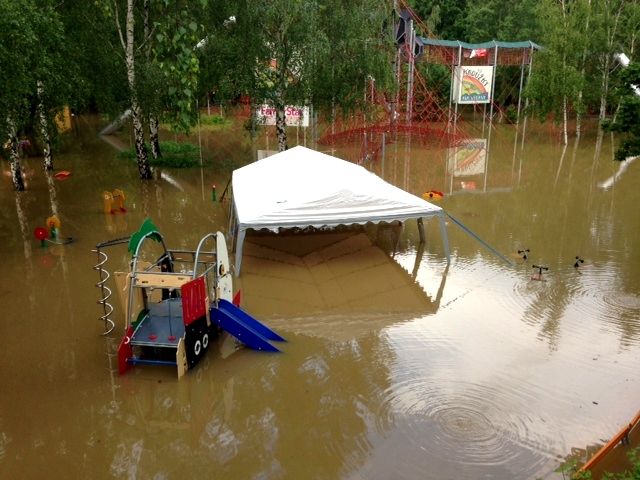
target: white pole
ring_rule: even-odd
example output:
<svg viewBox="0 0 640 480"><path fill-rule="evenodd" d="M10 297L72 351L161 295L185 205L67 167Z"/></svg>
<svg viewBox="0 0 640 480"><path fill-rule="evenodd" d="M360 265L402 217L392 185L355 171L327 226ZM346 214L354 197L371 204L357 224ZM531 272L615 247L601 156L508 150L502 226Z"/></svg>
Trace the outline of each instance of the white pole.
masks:
<svg viewBox="0 0 640 480"><path fill-rule="evenodd" d="M461 49L462 49L461 44L459 44L458 51L458 55L457 64L452 73L453 82L458 82L461 80L455 74L456 70L461 69L461 60L462 56ZM454 114L453 134L456 134L457 121L458 111L458 99L456 98ZM453 90L457 92L459 90Z"/></svg>

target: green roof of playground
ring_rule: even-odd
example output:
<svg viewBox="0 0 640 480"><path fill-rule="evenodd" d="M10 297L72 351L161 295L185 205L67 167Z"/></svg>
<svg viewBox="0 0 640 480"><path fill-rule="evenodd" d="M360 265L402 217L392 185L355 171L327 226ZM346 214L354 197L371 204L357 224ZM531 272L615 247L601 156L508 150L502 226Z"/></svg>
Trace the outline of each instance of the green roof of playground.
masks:
<svg viewBox="0 0 640 480"><path fill-rule="evenodd" d="M532 48L536 50L540 50L543 48L534 42L530 41L507 42L494 40L481 43L469 43L456 40L448 40L432 39L424 37L420 37L420 40L426 45L446 47L453 47L457 48L460 47L466 49L486 49L498 47L498 48L513 49L528 49Z"/></svg>

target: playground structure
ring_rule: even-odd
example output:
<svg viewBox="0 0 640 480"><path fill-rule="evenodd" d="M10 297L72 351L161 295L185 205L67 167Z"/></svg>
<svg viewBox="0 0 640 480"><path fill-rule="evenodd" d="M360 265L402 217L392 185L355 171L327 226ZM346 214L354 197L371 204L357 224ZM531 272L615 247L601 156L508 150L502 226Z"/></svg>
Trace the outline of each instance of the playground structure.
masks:
<svg viewBox="0 0 640 480"><path fill-rule="evenodd" d="M520 67L515 124L519 125L523 107L522 92L525 80L525 70L530 77L534 52L541 47L532 42L500 42L494 41L478 44L436 39L406 2L402 0L398 4L398 18L395 28L396 57L395 62L396 93L390 94L376 89L375 80L371 78L364 94L369 106L364 113L345 119L339 119L337 114L330 128L319 140L320 144L333 146L340 145L360 145L359 162L384 158L386 145L401 139L430 147L449 148L455 147L477 135L472 128L461 120L461 104L483 104L482 137L485 130L485 120L488 119L488 133L487 150L489 145L495 105L494 94L497 65ZM483 67L492 72L491 79L484 90L485 96L477 95L462 101L462 90L469 87L476 80L464 72L466 67ZM449 85L444 81L436 82L428 80L421 70L423 65L428 69L430 65L438 65L449 70ZM448 99L444 92L448 89Z"/></svg>
<svg viewBox="0 0 640 480"><path fill-rule="evenodd" d="M118 370L123 375L134 365L164 365L176 367L178 378L197 365L207 351L212 339L222 328L251 349L275 352L280 351L269 342L285 340L239 308L239 301L233 302L233 286L225 238L221 232L206 234L200 241L195 251L167 249L163 237L148 218L142 225L139 231L130 236L101 243L95 247L100 262L93 268L99 273L99 281L96 285L102 293L98 302L103 308L104 336L116 328L111 316L115 308L109 302L113 290L105 284L111 276L105 267L108 257L103 248L126 243L132 255L129 271L114 273L124 315L124 333L118 348ZM158 250L160 254L155 261L149 261Z"/></svg>
<svg viewBox="0 0 640 480"><path fill-rule="evenodd" d="M119 212L124 213L127 211L124 205L125 197L124 192L120 189L115 189L113 192L105 191L102 193L104 208L104 213L109 214L115 214Z"/></svg>
<svg viewBox="0 0 640 480"><path fill-rule="evenodd" d="M40 241L43 248L51 244L56 245L63 245L73 242L73 237L59 238L59 234L61 226L61 223L57 215L52 215L46 219L45 223L46 227L36 227L34 230L34 235L36 239Z"/></svg>

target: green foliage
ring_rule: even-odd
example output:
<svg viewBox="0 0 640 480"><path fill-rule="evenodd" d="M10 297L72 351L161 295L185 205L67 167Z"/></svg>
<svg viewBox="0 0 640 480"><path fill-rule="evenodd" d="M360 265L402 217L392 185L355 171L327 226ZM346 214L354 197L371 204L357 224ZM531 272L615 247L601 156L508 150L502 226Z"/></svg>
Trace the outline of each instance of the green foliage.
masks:
<svg viewBox="0 0 640 480"><path fill-rule="evenodd" d="M119 114L129 106L128 91L126 76L119 39L115 30L113 19L108 17L109 10L104 8L89 7L82 2L57 2L57 10L64 27L64 43L66 47L66 56L62 64L65 70L63 82L70 88L69 105L76 111L94 111L114 115Z"/></svg>
<svg viewBox="0 0 640 480"><path fill-rule="evenodd" d="M196 46L204 35L202 26L195 21L195 12L191 9L182 6L178 0L172 1L167 0L165 4L166 8L165 16L154 22L154 35L146 41L153 42L151 65L148 66L153 75L146 75L147 83L153 87L147 89L147 95L155 96L159 94L160 105L156 104L152 110L163 112L163 119L168 122L175 131L187 133L197 122L198 104L197 100L200 63ZM146 104L153 104L149 100Z"/></svg>
<svg viewBox="0 0 640 480"><path fill-rule="evenodd" d="M605 473L603 480L640 480L640 448L634 448L628 452L628 458L632 468L621 473Z"/></svg>
<svg viewBox="0 0 640 480"><path fill-rule="evenodd" d="M21 128L28 117L30 106L30 99L36 92L37 75L33 68L37 57L38 36L36 21L39 15L34 1L23 1L20 8L16 8L15 2L11 0L0 0L0 86L2 93L0 97L0 111L3 117L0 121L2 135L6 139L7 131L5 122L8 116L11 116L17 127Z"/></svg>
<svg viewBox="0 0 640 480"><path fill-rule="evenodd" d="M197 146L189 143L181 143L170 141L160 142L160 147L163 155L156 160L150 160L150 164L153 166L177 168L189 168L199 166L200 164L199 150ZM131 148L120 153L121 157L129 159L135 159L136 155L135 148Z"/></svg>
<svg viewBox="0 0 640 480"><path fill-rule="evenodd" d="M216 126L225 127L231 124L229 119L216 115L210 115L204 114L200 116L200 121L202 125L209 126Z"/></svg>
<svg viewBox="0 0 640 480"><path fill-rule="evenodd" d="M539 38L539 30L538 17L536 13L537 0L516 0L512 1L496 0L488 0L479 3L455 0L435 0L419 1L415 0L413 8L426 23L431 32L441 38L451 40L459 40L473 43L490 41L494 39L508 41L529 40Z"/></svg>
<svg viewBox="0 0 640 480"><path fill-rule="evenodd" d="M604 472L602 479L606 480L640 480L640 446L629 451L627 455L632 469L619 473ZM556 469L556 472L561 473L564 479L565 475L572 480L591 480L593 476L591 471L579 471L579 466L577 458L572 458L564 463Z"/></svg>
<svg viewBox="0 0 640 480"><path fill-rule="evenodd" d="M432 32L440 38L452 40L467 40L467 32L465 18L470 4L465 0L415 0L411 2L414 11L425 21Z"/></svg>
<svg viewBox="0 0 640 480"><path fill-rule="evenodd" d="M214 86L216 98L225 101L233 99L242 94L250 96L254 104L268 102L275 106L313 104L315 108L329 110L336 101L344 111L363 104L362 90L370 77L374 78L381 87L390 83L392 72L390 68L392 55L390 28L384 29L384 25L392 20L392 13L387 4L374 0L360 0L349 2L334 0L260 0L235 2L235 9L226 2L212 2L207 21L207 45L203 52L203 68L205 80ZM232 14L236 22L227 21Z"/></svg>

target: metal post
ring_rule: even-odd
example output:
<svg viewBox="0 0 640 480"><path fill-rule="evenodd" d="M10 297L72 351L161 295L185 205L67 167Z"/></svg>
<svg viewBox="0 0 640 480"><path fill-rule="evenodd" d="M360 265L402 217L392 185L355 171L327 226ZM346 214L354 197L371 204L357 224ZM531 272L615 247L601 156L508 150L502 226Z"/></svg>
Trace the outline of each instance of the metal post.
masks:
<svg viewBox="0 0 640 480"><path fill-rule="evenodd" d="M414 43L415 35L412 18L408 23L408 33L407 31L409 42L404 44L408 47L408 70L407 74L406 115L406 123L409 124L411 123L412 112L413 92L414 57Z"/></svg>
<svg viewBox="0 0 640 480"><path fill-rule="evenodd" d="M456 69L452 73L453 82L457 82L461 79L455 75L456 70L461 68L461 61L462 55L461 51L462 47L459 43L458 52L458 57ZM453 133L455 136L457 124L458 108L459 103L457 97L456 99L455 105L454 116Z"/></svg>
<svg viewBox="0 0 640 480"><path fill-rule="evenodd" d="M528 96L525 100L525 112L523 124L523 131L521 145L521 151L524 147L524 143L527 121L526 112L528 108L529 98L528 100ZM530 49L529 68L527 78L527 86L529 83L532 71L533 57L533 45L531 45Z"/></svg>
<svg viewBox="0 0 640 480"><path fill-rule="evenodd" d="M420 242L423 243L427 240L426 239L423 221L422 217L421 217L417 219L417 225L420 238Z"/></svg>
<svg viewBox="0 0 640 480"><path fill-rule="evenodd" d="M385 138L386 135L384 131L382 134L381 159L381 178L384 179L385 158L385 149L386 151Z"/></svg>
<svg viewBox="0 0 640 480"><path fill-rule="evenodd" d="M489 158L491 142L492 126L494 98L494 93L496 78L497 69L498 53L498 46L496 42L494 53L494 61L492 83L491 91L489 101L490 99L490 107L489 128L487 144L484 182L483 191L486 191L488 174L489 162Z"/></svg>
<svg viewBox="0 0 640 480"><path fill-rule="evenodd" d="M450 90L449 95L448 112L447 133L450 133L451 121L452 106L454 86L454 77L455 65L455 61L452 57L452 62L451 67L452 71L451 75Z"/></svg>
<svg viewBox="0 0 640 480"><path fill-rule="evenodd" d="M521 97L523 85L524 75L525 57L523 52L521 67L521 73L520 77L518 98L517 109L516 129L514 141L514 145L512 159L512 181L513 179L517 147L519 131L519 124L521 109Z"/></svg>
<svg viewBox="0 0 640 480"><path fill-rule="evenodd" d="M445 214L444 210L442 210L439 216L439 223L445 254L447 258L447 263L450 264L451 260L450 254L450 250L447 231L446 227Z"/></svg>

